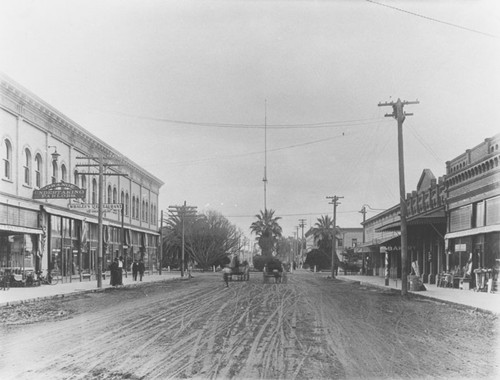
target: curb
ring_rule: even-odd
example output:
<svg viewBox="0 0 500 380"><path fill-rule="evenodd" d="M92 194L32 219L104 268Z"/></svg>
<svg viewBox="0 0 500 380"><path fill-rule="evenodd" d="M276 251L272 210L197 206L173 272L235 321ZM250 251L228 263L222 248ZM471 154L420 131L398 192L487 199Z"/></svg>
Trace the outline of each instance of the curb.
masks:
<svg viewBox="0 0 500 380"><path fill-rule="evenodd" d="M172 278L167 278L149 281L138 282L119 286L120 287L112 287L112 286L100 288L89 289L72 291L72 292L43 296L32 298L20 300L8 301L0 304L0 308L25 304L40 302L45 300L49 300L61 298L67 298L89 293L96 293L109 291L124 288L128 288L139 287L145 284L151 284L159 282L178 280L174 277Z"/></svg>
<svg viewBox="0 0 500 380"><path fill-rule="evenodd" d="M464 309L481 312L493 315L499 314L493 311L473 306L446 300L428 295L411 291L408 291L408 294L412 297L416 298L432 300L438 302L455 306L459 308ZM345 278L341 278L337 277L337 279L354 284L358 284L364 286L377 288L381 289L388 290L399 293L401 290L393 288L388 288L385 286L357 280L353 280Z"/></svg>

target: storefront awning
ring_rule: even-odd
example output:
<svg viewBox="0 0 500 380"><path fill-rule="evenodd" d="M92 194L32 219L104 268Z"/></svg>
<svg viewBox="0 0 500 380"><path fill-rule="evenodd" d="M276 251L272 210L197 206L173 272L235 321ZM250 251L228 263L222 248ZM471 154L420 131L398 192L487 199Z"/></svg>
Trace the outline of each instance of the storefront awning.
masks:
<svg viewBox="0 0 500 380"><path fill-rule="evenodd" d="M4 233L11 234L43 234L43 233L42 229L33 228L20 226L10 225L4 224L0 224L0 234L6 234Z"/></svg>
<svg viewBox="0 0 500 380"><path fill-rule="evenodd" d="M470 229L462 231L460 231L449 233L445 235L445 239L450 239L468 236L487 233L494 232L499 232L500 230L500 225L493 225L491 226L487 226Z"/></svg>
<svg viewBox="0 0 500 380"><path fill-rule="evenodd" d="M363 243L354 248L355 253L360 253L379 252L379 246L394 239L398 239L400 235L396 236L392 235L392 236L373 239L372 241Z"/></svg>
<svg viewBox="0 0 500 380"><path fill-rule="evenodd" d="M446 224L446 218L444 209L440 209L425 215L417 215L407 218L407 226L426 225L431 225ZM401 227L401 222L402 221L398 220L383 226L376 229L376 232L391 231L400 231Z"/></svg>

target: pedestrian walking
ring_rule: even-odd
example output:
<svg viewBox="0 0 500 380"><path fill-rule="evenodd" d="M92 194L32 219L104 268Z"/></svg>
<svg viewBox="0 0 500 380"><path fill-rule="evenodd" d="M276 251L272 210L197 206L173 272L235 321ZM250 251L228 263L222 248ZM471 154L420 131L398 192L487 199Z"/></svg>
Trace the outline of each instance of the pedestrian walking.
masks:
<svg viewBox="0 0 500 380"><path fill-rule="evenodd" d="M123 261L123 257L121 255L118 260L118 285L123 285L123 265L124 265Z"/></svg>
<svg viewBox="0 0 500 380"><path fill-rule="evenodd" d="M137 281L138 269L138 264L137 260L134 259L133 262L132 267L133 281Z"/></svg>
<svg viewBox="0 0 500 380"><path fill-rule="evenodd" d="M110 272L110 285L113 286L119 285L118 272L118 258L115 258L113 262L110 266L109 268Z"/></svg>
<svg viewBox="0 0 500 380"><path fill-rule="evenodd" d="M222 270L223 275L223 279L226 285L226 287L227 289L229 285L229 278L232 272L229 266L227 264Z"/></svg>
<svg viewBox="0 0 500 380"><path fill-rule="evenodd" d="M138 264L138 270L140 281L142 281L145 269L145 266L143 260L141 259Z"/></svg>

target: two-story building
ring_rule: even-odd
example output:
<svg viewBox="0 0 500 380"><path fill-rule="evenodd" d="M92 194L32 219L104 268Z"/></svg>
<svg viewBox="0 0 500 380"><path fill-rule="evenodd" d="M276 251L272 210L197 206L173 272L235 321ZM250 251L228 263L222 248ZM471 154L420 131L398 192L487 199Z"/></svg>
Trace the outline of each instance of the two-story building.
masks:
<svg viewBox="0 0 500 380"><path fill-rule="evenodd" d="M143 259L150 270L157 266L158 226L158 195L163 182L103 141L96 137L72 120L5 75L0 75L0 153L2 169L0 173L0 270L19 272L30 270L44 270L58 268L66 281L81 278L84 272L92 275L96 272L98 243L98 215L99 193L102 197L103 215L103 271L115 256L122 256L130 262L132 258ZM99 189L99 162L105 163L101 193Z"/></svg>

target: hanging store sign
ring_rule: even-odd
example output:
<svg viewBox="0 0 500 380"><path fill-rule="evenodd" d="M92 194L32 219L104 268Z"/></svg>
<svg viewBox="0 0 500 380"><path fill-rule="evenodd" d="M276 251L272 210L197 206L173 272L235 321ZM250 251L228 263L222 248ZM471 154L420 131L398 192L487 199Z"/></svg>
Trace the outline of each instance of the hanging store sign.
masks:
<svg viewBox="0 0 500 380"><path fill-rule="evenodd" d="M33 191L33 199L63 199L78 198L85 199L86 195L86 189L81 189L73 184L63 182L59 182L50 184L40 189Z"/></svg>
<svg viewBox="0 0 500 380"><path fill-rule="evenodd" d="M89 213L98 213L99 209L99 204L83 203L71 203L67 205L69 209ZM102 209L104 213L109 212L116 213L122 210L122 203L102 203Z"/></svg>
<svg viewBox="0 0 500 380"><path fill-rule="evenodd" d="M466 244L455 244L455 252L465 252L466 250Z"/></svg>

